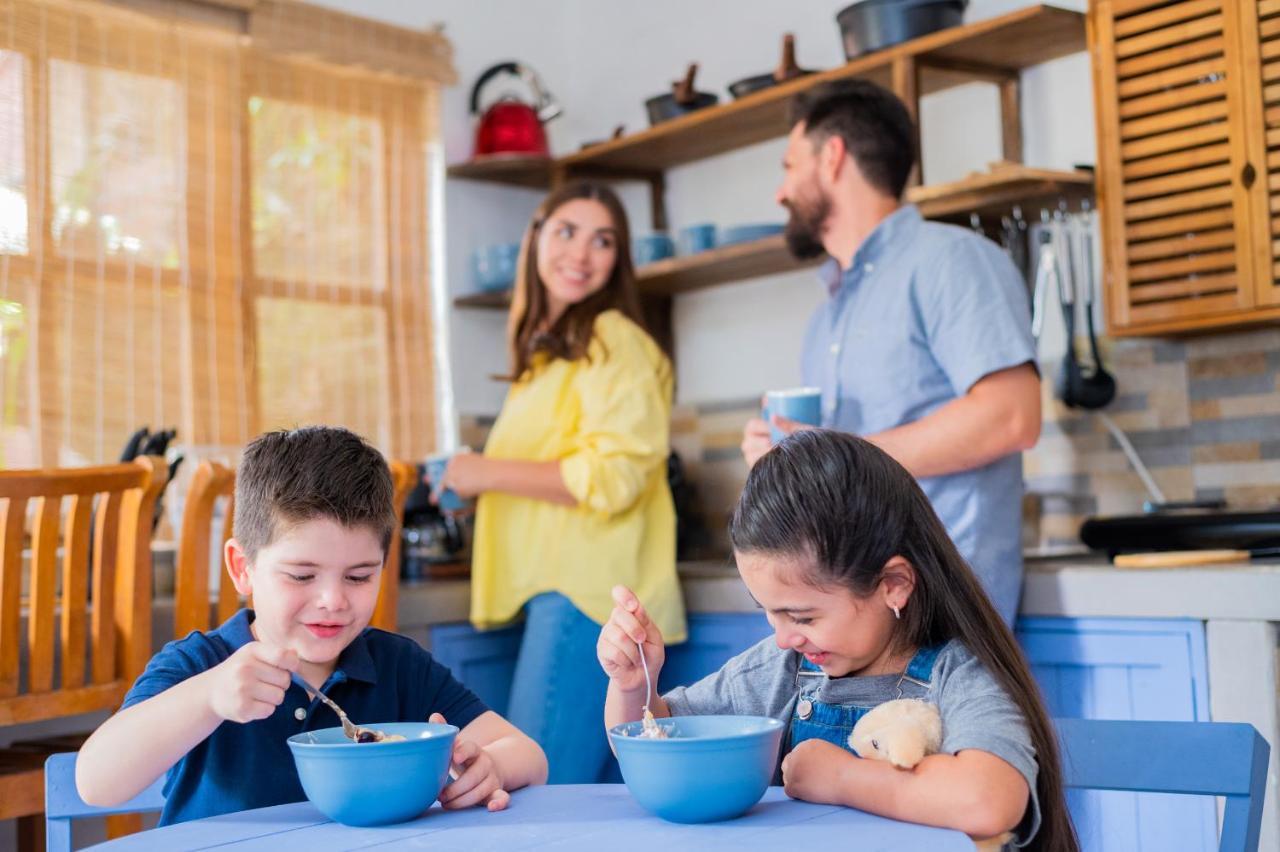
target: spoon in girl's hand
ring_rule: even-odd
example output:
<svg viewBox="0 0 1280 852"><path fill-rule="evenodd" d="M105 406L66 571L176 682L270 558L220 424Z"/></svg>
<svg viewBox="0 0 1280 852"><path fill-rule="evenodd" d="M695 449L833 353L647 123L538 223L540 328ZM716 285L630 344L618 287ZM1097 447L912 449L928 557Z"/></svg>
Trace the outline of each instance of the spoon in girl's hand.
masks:
<svg viewBox="0 0 1280 852"><path fill-rule="evenodd" d="M652 694L652 684L642 642L637 642L637 648L639 652L645 677L646 687L646 696L643 708L641 737L656 739L668 737L667 731L658 725L649 707L649 698Z"/></svg>

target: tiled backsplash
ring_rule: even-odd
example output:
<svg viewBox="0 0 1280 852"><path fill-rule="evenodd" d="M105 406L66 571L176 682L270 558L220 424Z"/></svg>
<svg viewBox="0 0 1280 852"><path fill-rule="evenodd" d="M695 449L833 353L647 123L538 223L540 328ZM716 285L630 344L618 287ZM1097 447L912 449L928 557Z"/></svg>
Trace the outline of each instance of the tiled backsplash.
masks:
<svg viewBox="0 0 1280 852"><path fill-rule="evenodd" d="M1118 396L1105 410L1126 434L1168 500L1225 498L1232 508L1272 507L1280 504L1280 330L1267 329L1197 338L1104 341L1103 358L1118 383ZM1057 363L1044 366L1044 425L1039 443L1023 457L1028 495L1024 545L1031 548L1077 543L1078 526L1085 515L1139 512L1149 495L1102 421L1092 413L1069 410L1052 396ZM713 554L727 552L727 520L747 475L739 447L744 422L758 411L758 398L677 407L673 414L671 440L698 492L698 504ZM492 420L487 418L463 418L463 442L480 448Z"/></svg>

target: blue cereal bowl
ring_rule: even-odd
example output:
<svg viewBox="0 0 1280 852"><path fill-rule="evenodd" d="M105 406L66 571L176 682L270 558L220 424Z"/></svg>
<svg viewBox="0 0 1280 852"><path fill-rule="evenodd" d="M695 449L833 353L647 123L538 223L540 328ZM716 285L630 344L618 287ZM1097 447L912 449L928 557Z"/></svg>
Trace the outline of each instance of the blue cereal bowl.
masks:
<svg viewBox="0 0 1280 852"><path fill-rule="evenodd" d="M288 739L302 786L309 799L323 814L337 822L353 826L374 826L408 821L418 816L434 803L447 779L453 745L458 728L452 725L421 722L404 722L365 725L388 734L400 734L406 741L357 744L346 738L340 727L300 733Z"/></svg>
<svg viewBox="0 0 1280 852"><path fill-rule="evenodd" d="M639 804L659 817L676 823L703 823L729 819L741 815L759 801L771 781L777 763L784 726L778 719L756 716L716 715L708 716L684 716L658 720L658 724L669 732L669 739L638 738L642 724L638 721L612 727L609 733L625 783Z"/></svg>

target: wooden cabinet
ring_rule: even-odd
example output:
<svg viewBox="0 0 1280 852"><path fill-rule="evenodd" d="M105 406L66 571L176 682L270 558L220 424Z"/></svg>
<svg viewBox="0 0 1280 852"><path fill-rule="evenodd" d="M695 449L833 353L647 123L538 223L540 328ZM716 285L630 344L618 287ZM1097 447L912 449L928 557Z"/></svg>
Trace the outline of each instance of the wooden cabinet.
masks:
<svg viewBox="0 0 1280 852"><path fill-rule="evenodd" d="M1030 617L1019 620L1015 632L1053 717L1171 721L1208 721L1209 711L1204 626L1199 620L1182 620ZM1216 809L1212 798L1165 794L1074 790L1068 792L1068 805L1084 852L1129 852L1133 850L1217 850Z"/></svg>
<svg viewBox="0 0 1280 852"><path fill-rule="evenodd" d="M1280 205L1280 0L1092 0L1087 22L1093 62L1098 142L1098 201L1101 214L1109 328L1116 335L1158 334L1280 320L1280 289L1276 285L1275 241L1280 235L1272 221Z"/></svg>

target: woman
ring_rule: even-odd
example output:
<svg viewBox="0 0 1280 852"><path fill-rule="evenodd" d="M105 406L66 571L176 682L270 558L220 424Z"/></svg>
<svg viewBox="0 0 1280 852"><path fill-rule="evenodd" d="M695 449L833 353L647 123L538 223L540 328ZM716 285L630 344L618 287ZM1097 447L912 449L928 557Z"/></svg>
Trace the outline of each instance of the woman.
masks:
<svg viewBox="0 0 1280 852"><path fill-rule="evenodd" d="M595 641L612 608L611 587L620 583L634 589L666 636L682 642L687 630L675 567L675 514L666 476L673 379L670 361L642 326L625 212L612 190L588 182L563 187L546 197L526 232L508 330L511 387L482 454L464 453L451 459L440 484L465 497L478 496L472 567L472 620L480 628L505 624L524 611L526 627L512 688L508 718L538 742L548 754L551 784L596 782L609 757L608 741L599 732L608 680L595 661Z"/></svg>

